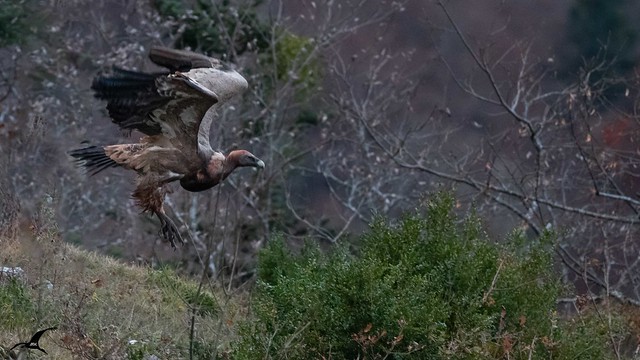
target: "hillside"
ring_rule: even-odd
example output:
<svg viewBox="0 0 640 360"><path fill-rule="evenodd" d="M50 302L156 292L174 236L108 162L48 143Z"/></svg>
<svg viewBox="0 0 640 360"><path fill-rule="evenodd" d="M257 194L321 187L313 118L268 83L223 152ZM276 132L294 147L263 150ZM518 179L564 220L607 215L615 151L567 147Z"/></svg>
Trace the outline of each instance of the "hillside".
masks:
<svg viewBox="0 0 640 360"><path fill-rule="evenodd" d="M433 195L423 209L394 223L379 218L361 238L358 252L340 246L326 253L310 242L301 253L292 252L278 236L261 252L256 287L230 291L222 281L203 278L200 283L176 276L173 270L128 264L61 242L49 208L42 206L43 218L20 230L15 237L2 237L3 248L0 290L0 350L4 358L14 358L17 353L7 351L14 344L28 339L37 330L53 327L38 344L50 354L44 357L35 350L22 350L38 358L61 359L284 359L288 358L383 359L388 357L407 359L579 359L632 358L637 346L635 317L619 315L625 306L607 299L576 299L570 302L576 311L569 317L559 315L557 309L561 295L566 292L552 271L553 235L548 234L525 247L522 233L514 232L502 246L488 239L475 215L459 218L453 214L453 198L446 194Z"/></svg>
<svg viewBox="0 0 640 360"><path fill-rule="evenodd" d="M14 277L5 272L0 277L0 344L6 350L14 344L29 339L36 330L57 325L58 330L47 332L39 343L48 353L47 359L93 358L114 359L147 359L151 354L160 359L177 359L187 357L190 351L190 332L193 321L193 354L196 359L210 358L233 338L236 319L246 316L247 308L243 305L246 294L226 293L218 285L205 281L202 287L196 281L179 277L170 269L152 269L148 266L124 263L107 256L82 249L62 241L55 222L50 217L44 221L24 224L15 237L3 237L0 264L5 270L21 268L22 276ZM40 359L38 352L34 351L33 356Z"/></svg>

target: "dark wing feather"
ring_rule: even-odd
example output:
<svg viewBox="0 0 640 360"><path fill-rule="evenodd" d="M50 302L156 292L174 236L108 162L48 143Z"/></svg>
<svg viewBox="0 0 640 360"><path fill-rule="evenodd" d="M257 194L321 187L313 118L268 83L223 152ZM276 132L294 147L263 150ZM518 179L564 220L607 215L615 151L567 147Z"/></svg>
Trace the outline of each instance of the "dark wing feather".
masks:
<svg viewBox="0 0 640 360"><path fill-rule="evenodd" d="M158 65L166 68L173 72L177 71L186 72L195 68L205 68L218 67L221 63L217 60L201 54L183 50L179 50L161 47L151 47L149 54L149 59Z"/></svg>
<svg viewBox="0 0 640 360"><path fill-rule="evenodd" d="M103 147L93 146L89 146L87 147L73 150L68 153L76 159L76 163L85 167L90 174L94 175L107 168L119 166L114 160L107 156Z"/></svg>
<svg viewBox="0 0 640 360"><path fill-rule="evenodd" d="M169 73L162 73L150 74L122 69L114 67L111 75L101 75L95 78L92 85L96 97L107 101L107 110L114 123L126 131L136 129L147 135L156 135L161 133L161 126L156 122L150 120L149 115L153 110L166 104L171 100L171 95L159 92L157 85L157 78L165 78Z"/></svg>

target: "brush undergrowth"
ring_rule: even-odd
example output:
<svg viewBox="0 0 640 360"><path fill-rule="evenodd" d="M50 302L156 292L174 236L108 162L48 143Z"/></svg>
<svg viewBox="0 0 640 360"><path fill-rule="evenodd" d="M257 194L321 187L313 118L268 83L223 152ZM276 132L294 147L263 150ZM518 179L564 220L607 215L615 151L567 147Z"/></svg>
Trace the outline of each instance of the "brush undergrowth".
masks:
<svg viewBox="0 0 640 360"><path fill-rule="evenodd" d="M562 321L556 313L556 300L562 289L552 267L553 236L547 234L534 242L527 242L521 233L513 233L504 245L488 242L477 217L471 216L460 222L453 214L453 198L443 193L427 205L426 212L407 216L397 224L378 219L364 237L357 255L344 246L326 255L311 244L296 256L286 249L282 241L272 241L261 254L257 289L252 306L254 318L242 328L241 337L234 345L233 359L293 359L312 358L335 359L569 359L601 359L613 357L609 340L624 333L622 325L612 330L611 323L586 314L575 321Z"/></svg>
<svg viewBox="0 0 640 360"><path fill-rule="evenodd" d="M84 358L147 359L152 355L162 359L194 358L271 359L592 359L622 358L611 350L628 338L628 328L614 311L585 311L567 320L556 314L556 300L564 290L553 271L553 238L550 233L533 242L514 232L504 244L491 243L482 230L480 222L474 215L461 220L453 214L453 198L443 193L429 201L424 212L419 211L394 224L379 218L361 239L357 252L345 245L324 253L309 243L300 254L292 254L281 239L274 239L260 254L257 283L248 308L239 294L231 295L180 277L168 268L158 270L129 265L61 242L51 208L45 205L31 228L14 239L2 239L1 266L19 266L25 271L26 280L0 280L0 356L13 344L28 339L36 330L56 325L59 329L46 334L40 342L52 359ZM193 339L190 331L192 315L195 319Z"/></svg>

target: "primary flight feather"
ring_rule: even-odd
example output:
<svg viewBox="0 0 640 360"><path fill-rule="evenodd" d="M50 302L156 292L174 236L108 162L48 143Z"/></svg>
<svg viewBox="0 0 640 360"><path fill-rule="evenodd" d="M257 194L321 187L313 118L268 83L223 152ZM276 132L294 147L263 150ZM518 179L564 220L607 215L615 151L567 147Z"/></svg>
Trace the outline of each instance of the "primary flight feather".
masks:
<svg viewBox="0 0 640 360"><path fill-rule="evenodd" d="M238 167L250 167L263 168L265 163L246 150L235 150L226 155L212 148L209 139L209 133L214 117L211 107L216 108L234 96L246 90L248 84L241 75L219 60L192 52L158 47L150 49L149 58L156 64L166 68L168 72L146 73L114 67L110 74L96 77L92 85L96 97L107 101L107 109L113 122L126 131L137 130L146 135L137 143L87 147L71 151L70 155L75 158L93 174L110 167L122 167L136 171L138 175L133 196L141 208L157 215L161 223L163 236L175 247L175 243L183 240L175 224L165 213L163 203L167 184L177 180L188 191L202 191L217 185Z"/></svg>

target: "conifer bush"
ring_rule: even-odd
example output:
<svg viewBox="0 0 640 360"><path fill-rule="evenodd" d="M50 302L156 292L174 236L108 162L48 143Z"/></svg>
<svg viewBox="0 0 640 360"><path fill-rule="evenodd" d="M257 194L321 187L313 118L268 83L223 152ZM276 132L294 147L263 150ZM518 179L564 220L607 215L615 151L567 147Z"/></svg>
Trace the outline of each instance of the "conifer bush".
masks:
<svg viewBox="0 0 640 360"><path fill-rule="evenodd" d="M562 289L552 266L553 237L548 234L533 242L525 240L522 234L515 232L504 245L491 242L482 230L480 220L472 215L460 221L453 213L453 198L447 194L438 194L425 207L425 211L406 216L398 224L379 219L362 238L359 249L355 252L344 246L326 254L309 244L299 255L294 255L279 241L272 241L260 255L257 290L252 303L253 318L244 325L234 346L233 357L240 359L318 358L331 359L453 359L607 358L610 354L607 325L595 318L564 322L555 314L556 300Z"/></svg>

